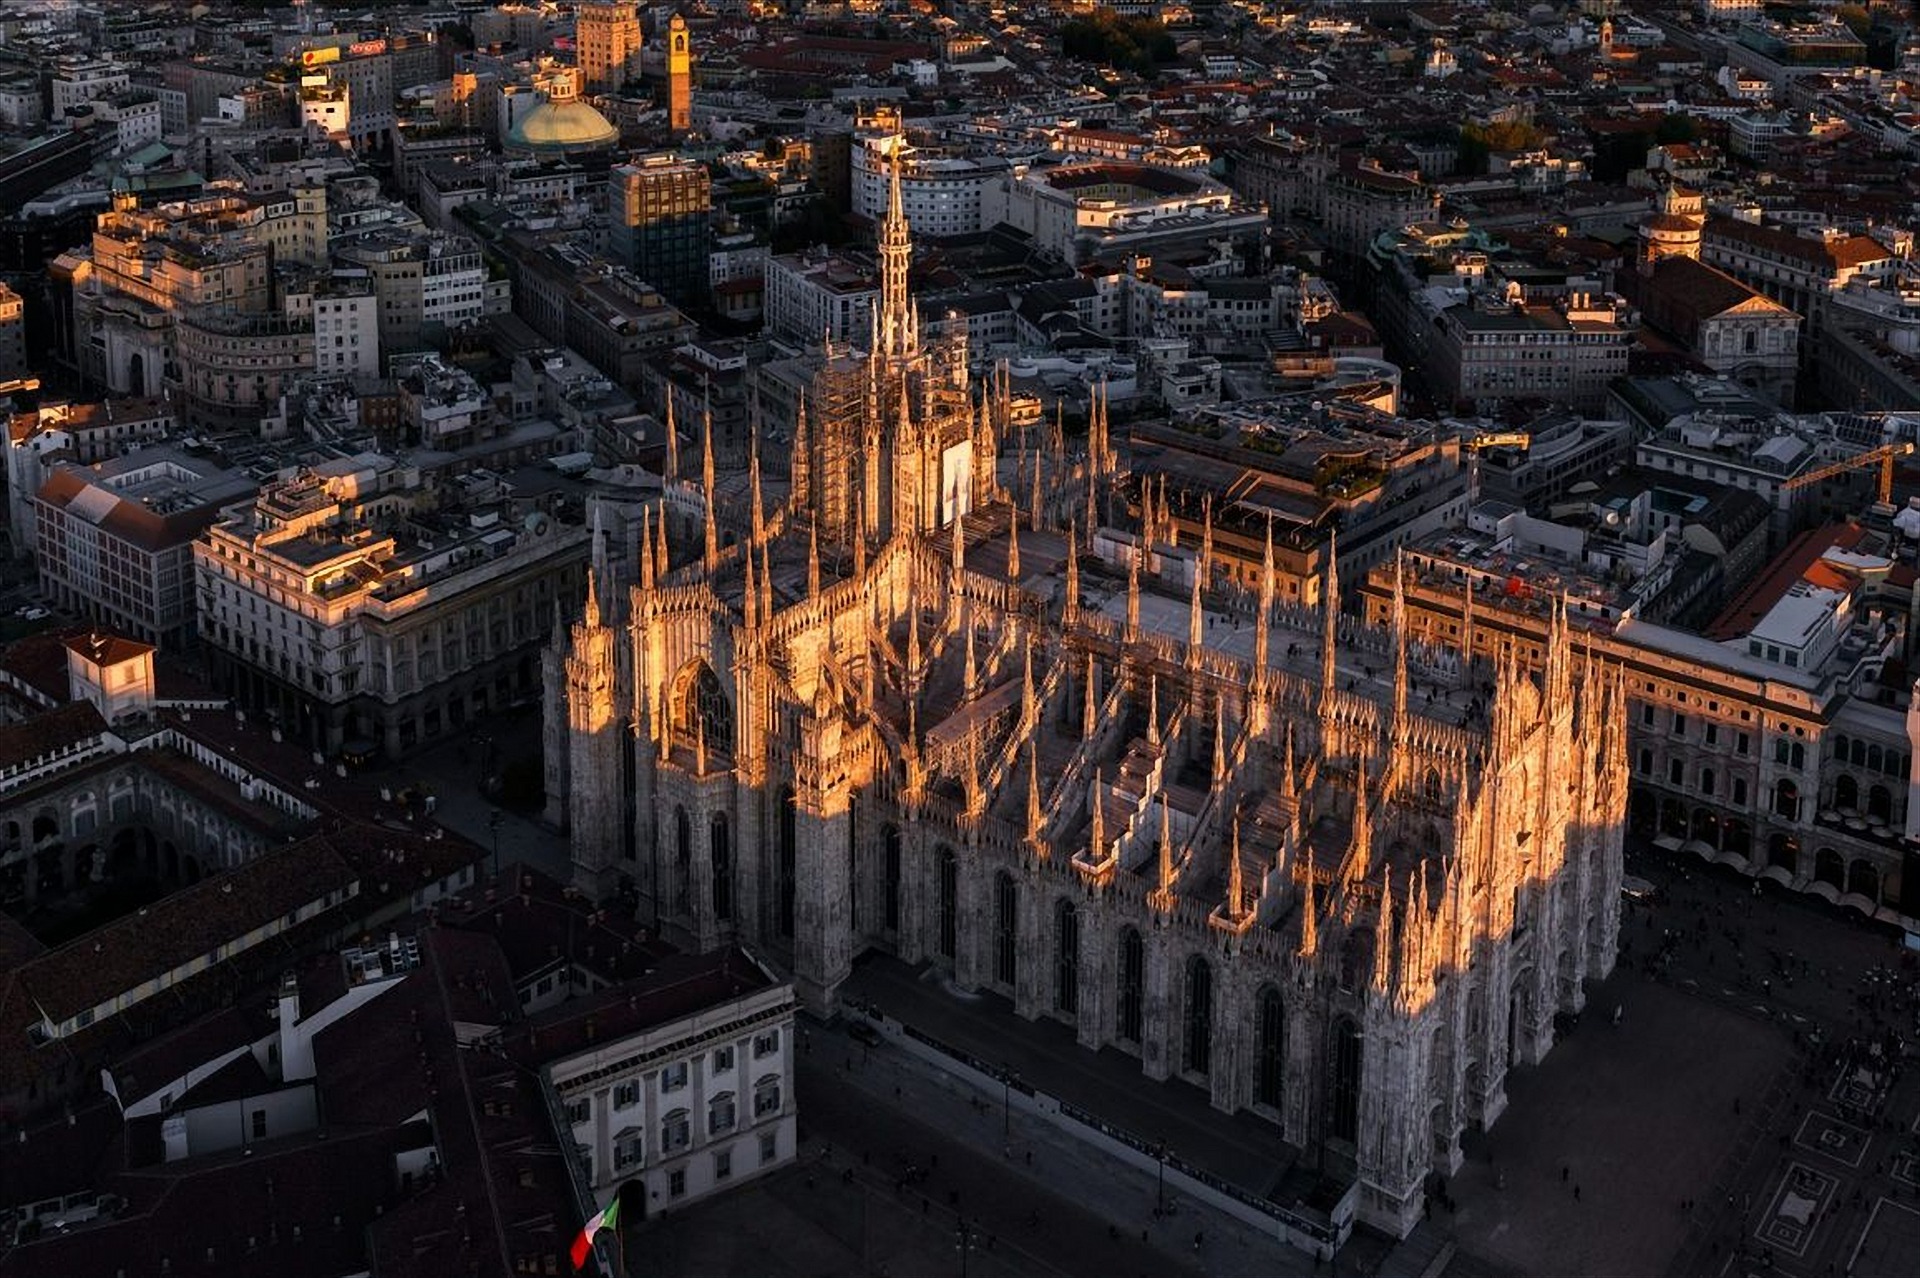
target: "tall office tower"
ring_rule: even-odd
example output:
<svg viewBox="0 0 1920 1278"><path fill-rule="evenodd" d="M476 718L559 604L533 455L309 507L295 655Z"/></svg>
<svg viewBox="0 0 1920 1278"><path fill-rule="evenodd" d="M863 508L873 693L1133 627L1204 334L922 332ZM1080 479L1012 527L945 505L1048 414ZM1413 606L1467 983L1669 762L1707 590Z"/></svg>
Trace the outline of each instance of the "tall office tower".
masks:
<svg viewBox="0 0 1920 1278"><path fill-rule="evenodd" d="M581 6L577 12L576 35L576 55L584 89L588 92L615 90L622 86L641 47L641 29L636 8L630 3L596 3Z"/></svg>
<svg viewBox="0 0 1920 1278"><path fill-rule="evenodd" d="M677 12L669 21L667 54L669 128L676 136L691 131L691 92L692 58L689 31L683 18Z"/></svg>
<svg viewBox="0 0 1920 1278"><path fill-rule="evenodd" d="M686 306L704 302L708 294L711 233L711 195L709 175L704 165L664 152L637 157L632 163L615 168L610 176L611 243L616 258L677 305Z"/></svg>

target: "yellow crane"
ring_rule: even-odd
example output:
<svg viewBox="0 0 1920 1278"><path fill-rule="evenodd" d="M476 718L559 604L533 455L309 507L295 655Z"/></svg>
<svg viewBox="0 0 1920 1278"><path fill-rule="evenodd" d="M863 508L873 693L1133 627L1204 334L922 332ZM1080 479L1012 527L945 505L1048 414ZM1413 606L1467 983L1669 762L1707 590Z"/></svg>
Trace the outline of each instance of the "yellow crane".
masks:
<svg viewBox="0 0 1920 1278"><path fill-rule="evenodd" d="M1525 449L1530 448L1531 436L1523 432L1494 432L1481 434L1462 440L1470 450L1477 451L1498 447L1514 447Z"/></svg>
<svg viewBox="0 0 1920 1278"><path fill-rule="evenodd" d="M1876 492L1877 505L1890 504L1894 464L1897 459L1912 455L1915 446L1909 442L1898 442L1881 446L1792 478L1782 485L1783 491L1793 491L1808 487L1864 466L1877 464L1879 468Z"/></svg>

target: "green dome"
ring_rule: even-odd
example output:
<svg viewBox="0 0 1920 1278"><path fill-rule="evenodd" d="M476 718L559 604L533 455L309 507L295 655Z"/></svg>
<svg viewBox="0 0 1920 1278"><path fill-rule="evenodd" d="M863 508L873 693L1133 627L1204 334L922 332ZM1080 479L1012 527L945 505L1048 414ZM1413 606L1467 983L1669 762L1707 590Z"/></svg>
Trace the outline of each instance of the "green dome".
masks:
<svg viewBox="0 0 1920 1278"><path fill-rule="evenodd" d="M557 102L549 101L535 108L510 130L506 142L507 148L543 154L561 154L610 148L618 143L618 130L592 106L577 99Z"/></svg>

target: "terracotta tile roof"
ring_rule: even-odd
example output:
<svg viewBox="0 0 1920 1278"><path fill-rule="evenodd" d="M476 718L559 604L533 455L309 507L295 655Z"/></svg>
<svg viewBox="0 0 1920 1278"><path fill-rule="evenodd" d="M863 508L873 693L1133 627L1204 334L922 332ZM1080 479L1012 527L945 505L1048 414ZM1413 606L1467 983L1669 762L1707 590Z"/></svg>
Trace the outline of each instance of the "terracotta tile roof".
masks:
<svg viewBox="0 0 1920 1278"><path fill-rule="evenodd" d="M19 723L0 725L0 769L27 764L40 757L96 739L107 730L107 725L91 702L82 701L69 703Z"/></svg>
<svg viewBox="0 0 1920 1278"><path fill-rule="evenodd" d="M67 634L62 640L63 647L87 660L102 665L114 665L158 651L153 645L107 632L92 630L82 630Z"/></svg>

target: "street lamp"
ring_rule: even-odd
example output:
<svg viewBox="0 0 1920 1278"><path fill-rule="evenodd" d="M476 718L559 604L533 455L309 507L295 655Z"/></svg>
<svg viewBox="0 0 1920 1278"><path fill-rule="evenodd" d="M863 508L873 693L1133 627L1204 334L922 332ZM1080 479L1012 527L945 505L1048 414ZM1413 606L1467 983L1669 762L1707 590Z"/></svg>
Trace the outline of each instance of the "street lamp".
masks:
<svg viewBox="0 0 1920 1278"><path fill-rule="evenodd" d="M968 1254L979 1245L979 1232L967 1222L963 1220L957 1224L955 1236L955 1249L961 1256L961 1278L966 1278L968 1270Z"/></svg>
<svg viewBox="0 0 1920 1278"><path fill-rule="evenodd" d="M492 867L493 878L497 881L500 875L499 832L502 821L502 813L497 807L490 811L488 823L492 841Z"/></svg>
<svg viewBox="0 0 1920 1278"><path fill-rule="evenodd" d="M1157 1197L1156 1216L1166 1215L1166 1202L1164 1184L1165 1162L1168 1151L1166 1141L1162 1138L1156 1145L1155 1154L1157 1165Z"/></svg>
<svg viewBox="0 0 1920 1278"><path fill-rule="evenodd" d="M1003 1091L1003 1142L1010 1142L1010 1087L1011 1071L1003 1067L1002 1071Z"/></svg>

